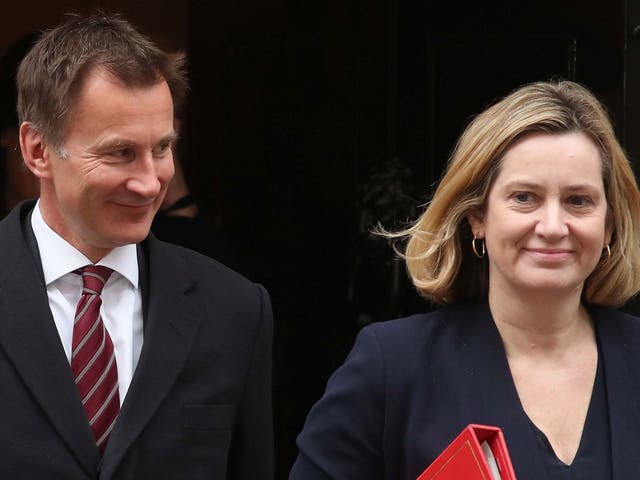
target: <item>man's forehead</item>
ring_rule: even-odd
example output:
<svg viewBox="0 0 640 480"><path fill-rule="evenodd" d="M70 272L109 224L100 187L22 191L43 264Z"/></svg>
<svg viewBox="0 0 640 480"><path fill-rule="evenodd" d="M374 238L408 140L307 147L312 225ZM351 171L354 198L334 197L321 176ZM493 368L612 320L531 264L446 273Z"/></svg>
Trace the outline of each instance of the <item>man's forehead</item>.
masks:
<svg viewBox="0 0 640 480"><path fill-rule="evenodd" d="M102 65L95 65L88 69L80 79L77 91L79 98L86 89L97 82L102 82L113 86L119 89L134 91L140 91L149 90L163 83L170 92L169 87L165 78L158 72L154 74L150 73L146 80L140 79L135 80L123 78L115 73L106 66Z"/></svg>
<svg viewBox="0 0 640 480"><path fill-rule="evenodd" d="M88 100L103 99L101 96L107 91L112 94L116 94L120 93L137 95L154 90L162 89L166 91L173 108L173 101L168 84L162 76L157 76L153 82L127 82L114 74L106 68L101 66L94 66L83 77L77 88L74 101L69 110L70 114Z"/></svg>
<svg viewBox="0 0 640 480"><path fill-rule="evenodd" d="M82 87L78 93L66 117L64 138L68 138L69 134L93 128L104 130L104 136L113 136L106 131L113 129L116 137L124 137L122 141L127 141L128 134L123 134L125 127L153 129L157 138L175 135L173 128L173 102L167 82L162 79L150 85L138 86L128 86L103 67L95 67L86 75Z"/></svg>

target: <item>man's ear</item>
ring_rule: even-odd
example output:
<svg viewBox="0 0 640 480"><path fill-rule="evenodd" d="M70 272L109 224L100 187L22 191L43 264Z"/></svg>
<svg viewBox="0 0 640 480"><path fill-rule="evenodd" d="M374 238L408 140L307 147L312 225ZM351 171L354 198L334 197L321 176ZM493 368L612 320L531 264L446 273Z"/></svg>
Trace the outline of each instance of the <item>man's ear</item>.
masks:
<svg viewBox="0 0 640 480"><path fill-rule="evenodd" d="M19 134L21 151L24 163L30 171L40 179L47 178L50 176L50 169L48 148L45 144L39 132L28 122L23 122L20 127Z"/></svg>
<svg viewBox="0 0 640 480"><path fill-rule="evenodd" d="M471 211L466 218L470 225L473 235L479 238L484 238L484 228L485 230L484 221L484 213L479 209Z"/></svg>

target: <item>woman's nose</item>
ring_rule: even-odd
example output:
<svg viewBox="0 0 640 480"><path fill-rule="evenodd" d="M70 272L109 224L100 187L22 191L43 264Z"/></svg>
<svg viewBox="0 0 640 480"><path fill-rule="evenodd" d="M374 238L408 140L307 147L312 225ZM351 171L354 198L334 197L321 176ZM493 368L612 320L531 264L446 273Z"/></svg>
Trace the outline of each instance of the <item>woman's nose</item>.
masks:
<svg viewBox="0 0 640 480"><path fill-rule="evenodd" d="M566 220L566 213L558 202L554 201L546 204L540 211L540 217L536 224L535 233L545 237L562 237L568 234L569 230Z"/></svg>

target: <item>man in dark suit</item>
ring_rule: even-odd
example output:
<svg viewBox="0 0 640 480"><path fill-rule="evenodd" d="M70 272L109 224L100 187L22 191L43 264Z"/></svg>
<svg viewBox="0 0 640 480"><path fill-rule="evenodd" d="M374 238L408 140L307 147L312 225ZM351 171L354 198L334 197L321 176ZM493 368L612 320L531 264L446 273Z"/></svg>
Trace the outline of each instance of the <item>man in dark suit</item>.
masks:
<svg viewBox="0 0 640 480"><path fill-rule="evenodd" d="M43 35L22 62L18 73L20 144L25 164L40 179L40 200L19 205L0 225L0 430L0 479L272 479L271 354L272 317L267 292L218 263L189 250L163 243L148 232L174 171L172 156L174 102L182 96L187 85L179 61L163 53L120 17L74 17Z"/></svg>

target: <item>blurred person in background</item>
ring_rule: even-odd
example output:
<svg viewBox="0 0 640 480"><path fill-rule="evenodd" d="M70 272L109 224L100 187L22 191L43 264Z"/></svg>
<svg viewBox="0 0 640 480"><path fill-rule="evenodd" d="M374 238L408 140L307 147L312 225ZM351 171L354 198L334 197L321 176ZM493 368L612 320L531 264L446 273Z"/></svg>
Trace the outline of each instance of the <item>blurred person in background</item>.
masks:
<svg viewBox="0 0 640 480"><path fill-rule="evenodd" d="M18 66L37 38L37 34L30 33L11 45L0 60L0 185L1 189L0 202L0 218L4 217L15 206L23 200L38 197L38 179L25 166L20 152L18 128L19 124L16 107L17 95L15 79Z"/></svg>

